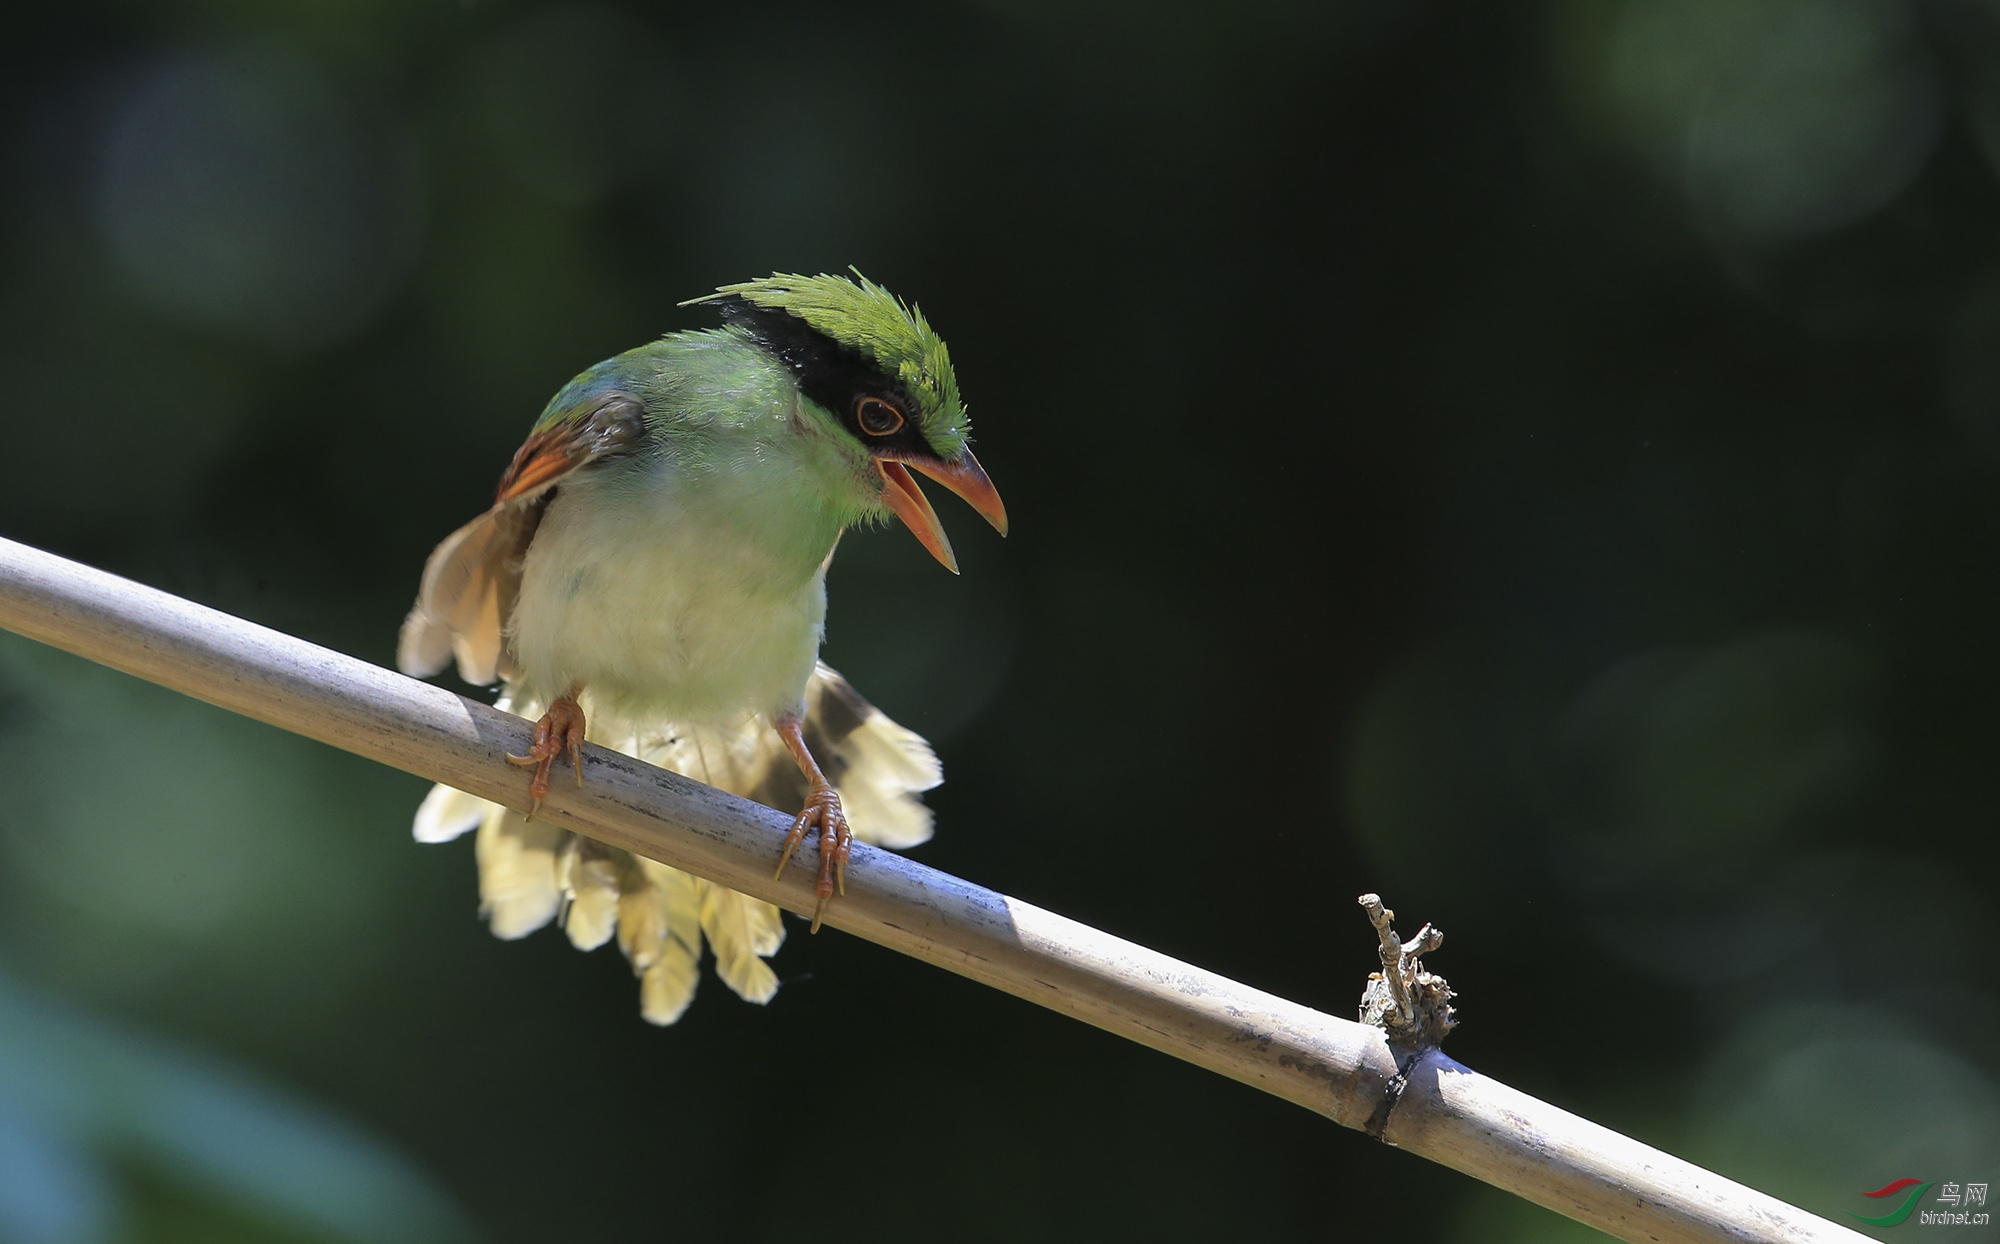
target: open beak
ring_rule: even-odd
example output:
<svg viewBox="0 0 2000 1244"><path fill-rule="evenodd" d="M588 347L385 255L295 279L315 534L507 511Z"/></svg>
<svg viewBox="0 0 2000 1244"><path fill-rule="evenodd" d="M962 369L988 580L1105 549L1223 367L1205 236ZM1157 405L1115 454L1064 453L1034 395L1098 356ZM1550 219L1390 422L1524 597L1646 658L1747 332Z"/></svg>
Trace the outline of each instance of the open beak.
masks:
<svg viewBox="0 0 2000 1244"><path fill-rule="evenodd" d="M933 556L955 575L959 571L945 532L929 502L903 462L887 458L877 458L877 466L885 481L882 499ZM908 464L965 500L1004 536L1007 531L1007 517L1001 497L969 449L953 464L914 462Z"/></svg>

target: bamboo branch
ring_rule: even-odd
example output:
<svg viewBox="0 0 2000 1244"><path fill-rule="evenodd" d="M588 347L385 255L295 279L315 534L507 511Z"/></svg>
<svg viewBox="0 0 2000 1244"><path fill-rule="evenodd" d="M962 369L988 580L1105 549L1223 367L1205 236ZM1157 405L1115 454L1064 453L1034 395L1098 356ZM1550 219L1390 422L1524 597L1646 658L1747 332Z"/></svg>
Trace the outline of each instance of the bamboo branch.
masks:
<svg viewBox="0 0 2000 1244"><path fill-rule="evenodd" d="M889 853L855 844L845 897L827 910L826 923L1250 1085L1629 1241L1693 1244L1715 1241L1861 1241L1864 1237L1492 1081L1430 1048L1393 1050L1380 1030L1313 1011ZM0 539L0 626L233 711L501 803L523 807L525 784L503 754L526 751L531 724L472 700L227 615L12 542ZM815 906L805 867L771 878L788 817L622 755L587 744L587 785L556 784L540 815L581 833L805 914Z"/></svg>

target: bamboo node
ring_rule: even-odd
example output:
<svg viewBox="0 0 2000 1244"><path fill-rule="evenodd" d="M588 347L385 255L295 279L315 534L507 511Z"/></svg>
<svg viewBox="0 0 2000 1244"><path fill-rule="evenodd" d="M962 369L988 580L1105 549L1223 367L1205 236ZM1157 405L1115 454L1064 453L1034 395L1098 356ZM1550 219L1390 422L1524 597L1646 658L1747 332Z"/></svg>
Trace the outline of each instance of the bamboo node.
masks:
<svg viewBox="0 0 2000 1244"><path fill-rule="evenodd" d="M1394 911L1386 907L1378 895L1369 893L1358 898L1380 940L1379 955L1383 971L1371 973L1360 1002L1359 1020L1384 1031L1392 1045L1420 1049L1437 1047L1458 1021L1450 1001L1455 995L1444 978L1424 970L1419 957L1440 948L1444 934L1428 923L1408 943L1401 940L1393 929Z"/></svg>

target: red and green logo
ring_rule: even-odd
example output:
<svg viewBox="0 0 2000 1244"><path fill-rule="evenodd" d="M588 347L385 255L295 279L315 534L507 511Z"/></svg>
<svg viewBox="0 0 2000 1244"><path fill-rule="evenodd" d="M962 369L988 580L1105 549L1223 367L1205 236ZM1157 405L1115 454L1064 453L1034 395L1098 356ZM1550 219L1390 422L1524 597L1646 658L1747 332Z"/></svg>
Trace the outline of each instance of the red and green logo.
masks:
<svg viewBox="0 0 2000 1244"><path fill-rule="evenodd" d="M1874 1226L1889 1227L1901 1224L1912 1215L1920 1196L1932 1186L1932 1182L1922 1181L1912 1177L1905 1177L1894 1181L1877 1190L1863 1193L1866 1197L1878 1199L1888 1198L1908 1189L1907 1194L1894 1209L1879 1216L1869 1216L1856 1213L1852 1215L1862 1222Z"/></svg>

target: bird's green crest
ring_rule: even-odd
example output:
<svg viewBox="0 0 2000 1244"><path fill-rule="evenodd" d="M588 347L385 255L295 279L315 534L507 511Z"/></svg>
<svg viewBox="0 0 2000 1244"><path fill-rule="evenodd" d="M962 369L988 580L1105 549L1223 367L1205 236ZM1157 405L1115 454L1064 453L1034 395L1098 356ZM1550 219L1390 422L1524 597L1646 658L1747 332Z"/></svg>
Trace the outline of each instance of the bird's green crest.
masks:
<svg viewBox="0 0 2000 1244"><path fill-rule="evenodd" d="M844 348L858 352L904 384L920 409L913 413L932 447L949 459L963 451L970 429L945 341L928 324L918 307L907 304L853 268L854 277L773 273L770 277L719 287L715 293L682 303L688 305L739 298L757 307L785 311Z"/></svg>

